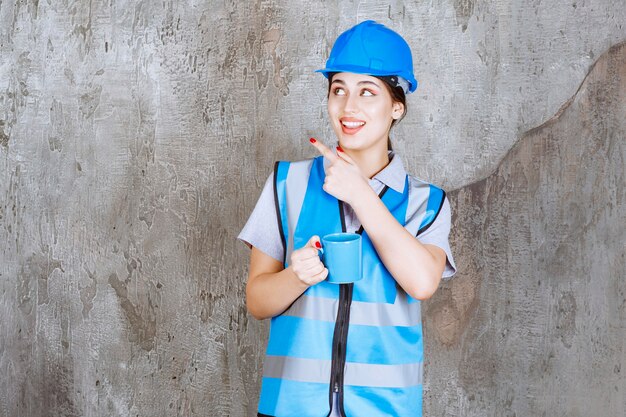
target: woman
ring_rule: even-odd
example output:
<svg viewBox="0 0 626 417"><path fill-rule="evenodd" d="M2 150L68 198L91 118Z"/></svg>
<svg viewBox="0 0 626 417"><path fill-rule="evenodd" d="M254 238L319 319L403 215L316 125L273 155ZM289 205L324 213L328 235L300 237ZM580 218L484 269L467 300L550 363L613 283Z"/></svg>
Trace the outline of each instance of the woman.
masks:
<svg viewBox="0 0 626 417"><path fill-rule="evenodd" d="M272 318L259 405L259 416L421 416L423 347L420 302L434 294L442 277L453 276L455 269L448 242L450 226L450 207L443 191L406 173L399 157L390 151L389 129L406 114L405 94L416 90L410 47L401 36L384 26L372 21L365 21L344 32L335 43L325 68L319 71L329 79L328 116L339 143L335 153L314 138L309 139L321 155L311 160L277 163L248 222L238 237L252 247L247 288L247 308L256 319ZM364 279L351 284L332 284L325 281L328 273L318 254L321 236L340 231L362 233Z"/></svg>

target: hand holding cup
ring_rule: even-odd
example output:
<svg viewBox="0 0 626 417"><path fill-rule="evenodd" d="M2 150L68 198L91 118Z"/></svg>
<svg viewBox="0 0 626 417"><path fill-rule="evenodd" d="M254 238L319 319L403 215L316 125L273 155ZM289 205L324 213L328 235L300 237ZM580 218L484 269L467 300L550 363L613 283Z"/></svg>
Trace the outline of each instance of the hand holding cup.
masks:
<svg viewBox="0 0 626 417"><path fill-rule="evenodd" d="M314 285L324 280L328 275L328 269L324 266L317 252L323 249L322 248L319 237L314 235L311 238L304 247L294 251L291 255L290 260L290 264L293 272L300 281L309 286Z"/></svg>

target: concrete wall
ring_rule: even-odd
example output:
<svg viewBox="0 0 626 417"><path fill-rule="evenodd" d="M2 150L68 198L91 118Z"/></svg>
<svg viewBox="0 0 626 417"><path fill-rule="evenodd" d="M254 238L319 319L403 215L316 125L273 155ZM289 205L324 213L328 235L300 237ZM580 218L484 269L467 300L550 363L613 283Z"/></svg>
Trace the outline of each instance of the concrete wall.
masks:
<svg viewBox="0 0 626 417"><path fill-rule="evenodd" d="M432 416L626 416L626 279L626 186L626 42L601 56L575 96L549 121L525 134L509 152L495 172L487 178L450 193L455 213L453 239L462 270L456 279L446 284L426 305L426 334L431 337L425 353L430 356L428 406Z"/></svg>
<svg viewBox="0 0 626 417"><path fill-rule="evenodd" d="M248 250L234 239L250 212L274 160L313 156L306 139L313 135L330 144L334 141L325 119L325 82L311 71L322 66L336 34L358 21L370 17L392 26L407 37L414 50L420 89L409 99L410 114L394 132L395 145L412 172L450 189L455 222L452 240L461 273L424 306L428 361L425 406L429 415L517 415L620 416L626 413L625 350L624 226L625 47L608 48L626 40L626 11L621 3L608 0L565 2L485 1L415 2L218 1L30 1L0 3L0 417L71 416L252 416L256 407L267 326L248 317L243 303Z"/></svg>

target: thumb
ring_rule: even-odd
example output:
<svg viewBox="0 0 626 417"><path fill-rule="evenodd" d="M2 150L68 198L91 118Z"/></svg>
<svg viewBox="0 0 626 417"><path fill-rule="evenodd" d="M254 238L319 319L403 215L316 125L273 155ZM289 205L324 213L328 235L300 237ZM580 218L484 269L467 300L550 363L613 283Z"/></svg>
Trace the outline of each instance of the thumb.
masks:
<svg viewBox="0 0 626 417"><path fill-rule="evenodd" d="M317 250L322 249L321 241L318 235L313 235L310 239L307 245Z"/></svg>

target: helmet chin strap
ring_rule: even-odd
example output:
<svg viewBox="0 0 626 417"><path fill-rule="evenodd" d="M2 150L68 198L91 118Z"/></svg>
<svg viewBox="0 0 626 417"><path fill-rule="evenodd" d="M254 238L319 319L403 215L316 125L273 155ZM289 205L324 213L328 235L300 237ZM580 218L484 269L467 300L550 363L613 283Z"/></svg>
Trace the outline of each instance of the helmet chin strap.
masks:
<svg viewBox="0 0 626 417"><path fill-rule="evenodd" d="M409 92L409 84L407 80L402 77L398 76L397 79L397 83L403 90L405 94L408 94Z"/></svg>

